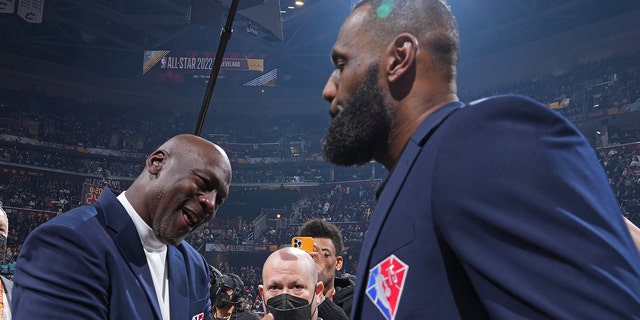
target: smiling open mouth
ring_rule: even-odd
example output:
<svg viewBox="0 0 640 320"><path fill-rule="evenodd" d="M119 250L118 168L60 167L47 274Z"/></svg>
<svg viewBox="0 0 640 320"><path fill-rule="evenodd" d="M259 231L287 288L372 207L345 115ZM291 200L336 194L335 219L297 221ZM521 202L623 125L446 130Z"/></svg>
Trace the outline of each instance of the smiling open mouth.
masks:
<svg viewBox="0 0 640 320"><path fill-rule="evenodd" d="M192 228L194 226L199 222L199 220L195 218L193 213L187 210L183 210L183 218L185 222L188 226Z"/></svg>

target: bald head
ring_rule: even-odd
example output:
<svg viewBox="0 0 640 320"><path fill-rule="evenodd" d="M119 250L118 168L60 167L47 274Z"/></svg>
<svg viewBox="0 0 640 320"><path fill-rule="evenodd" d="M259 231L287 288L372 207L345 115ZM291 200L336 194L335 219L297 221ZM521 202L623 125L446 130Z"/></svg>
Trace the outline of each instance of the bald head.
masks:
<svg viewBox="0 0 640 320"><path fill-rule="evenodd" d="M315 284L318 280L316 265L311 256L306 251L291 247L285 247L276 251L269 256L265 262L263 268L263 281L273 269L279 266L294 264L298 266Z"/></svg>
<svg viewBox="0 0 640 320"><path fill-rule="evenodd" d="M228 163L229 161L226 152L221 147L214 143L199 136L188 134L181 134L173 137L168 140L159 147L158 150L163 150L173 157L199 157L203 160L207 159L202 157L214 155L217 159L216 160Z"/></svg>
<svg viewBox="0 0 640 320"><path fill-rule="evenodd" d="M198 136L190 134L181 134L173 137L168 140L161 145L158 149L166 149L183 150L192 146L200 145L205 146L209 146L217 149L223 153L222 149L218 147L215 143Z"/></svg>
<svg viewBox="0 0 640 320"><path fill-rule="evenodd" d="M265 312L273 312L273 310L269 311L267 306L271 298L285 294L306 300L310 304L309 317L304 315L305 319L309 318L313 320L318 319L317 306L322 300L322 295L324 287L323 283L319 281L315 262L307 252L293 247L286 247L276 251L269 256L264 263L262 277L263 283L258 288L265 304Z"/></svg>
<svg viewBox="0 0 640 320"><path fill-rule="evenodd" d="M224 150L215 144L198 136L187 134L181 134L170 139L149 155L146 161L145 169L126 191L125 196L142 219L149 225L160 240L168 244L176 245L182 241L185 237L199 226L211 220L228 195L232 174L230 162Z"/></svg>

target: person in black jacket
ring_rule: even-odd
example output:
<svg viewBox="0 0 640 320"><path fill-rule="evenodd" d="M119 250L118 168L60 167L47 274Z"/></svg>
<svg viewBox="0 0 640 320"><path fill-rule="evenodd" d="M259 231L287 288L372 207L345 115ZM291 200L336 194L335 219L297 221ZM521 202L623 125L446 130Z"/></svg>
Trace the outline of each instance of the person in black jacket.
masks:
<svg viewBox="0 0 640 320"><path fill-rule="evenodd" d="M314 240L314 252L311 254L318 268L318 279L324 283L324 292L325 300L319 305L319 316L326 320L335 319L348 319L351 309L351 300L352 302L354 284L350 280L341 278L336 278L336 272L342 269L343 263L343 258L341 255L343 248L343 242L341 232L337 226L331 223L321 219L312 219L305 222L298 232L298 236L312 237ZM332 305L335 305L344 312L344 317L339 314ZM327 313L331 312L331 316Z"/></svg>
<svg viewBox="0 0 640 320"><path fill-rule="evenodd" d="M331 299L337 306L341 307L348 317L350 316L355 284L353 280L346 276L344 277L335 277L334 284L335 292Z"/></svg>

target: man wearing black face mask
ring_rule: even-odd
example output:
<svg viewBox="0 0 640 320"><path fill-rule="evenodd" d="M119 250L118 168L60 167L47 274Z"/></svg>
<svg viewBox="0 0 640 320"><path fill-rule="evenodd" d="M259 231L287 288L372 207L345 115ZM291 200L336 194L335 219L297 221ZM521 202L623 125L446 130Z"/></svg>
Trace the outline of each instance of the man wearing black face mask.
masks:
<svg viewBox="0 0 640 320"><path fill-rule="evenodd" d="M291 247L286 247L272 253L265 262L262 275L263 284L259 286L259 290L265 304L265 312L273 314L275 320L323 320L318 315L317 308L323 294L324 284L318 280L318 275L315 263L309 254L302 250Z"/></svg>
<svg viewBox="0 0 640 320"><path fill-rule="evenodd" d="M243 282L238 275L232 273L228 273L216 279L219 283L219 285L212 285L211 289L212 309L212 315L215 320L260 320L259 316L250 312L245 311L244 304L240 296L240 293L244 285Z"/></svg>
<svg viewBox="0 0 640 320"><path fill-rule="evenodd" d="M0 297L1 301L0 306L0 319L11 319L11 312L10 308L11 300L11 293L13 286L13 282L3 276L0 276L1 280L0 285ZM7 263L6 258L6 247L8 235L9 226L8 217L2 206L2 202L0 202L0 264L4 264Z"/></svg>

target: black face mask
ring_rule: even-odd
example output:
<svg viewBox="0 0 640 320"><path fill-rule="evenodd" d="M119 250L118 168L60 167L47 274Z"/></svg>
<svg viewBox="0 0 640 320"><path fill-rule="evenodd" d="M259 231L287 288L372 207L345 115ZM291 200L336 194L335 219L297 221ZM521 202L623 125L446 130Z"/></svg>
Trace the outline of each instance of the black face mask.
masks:
<svg viewBox="0 0 640 320"><path fill-rule="evenodd" d="M266 302L267 310L268 312L273 314L275 320L296 320L311 319L312 314L311 311L311 304L306 299L297 297L287 294L281 294L271 298Z"/></svg>

